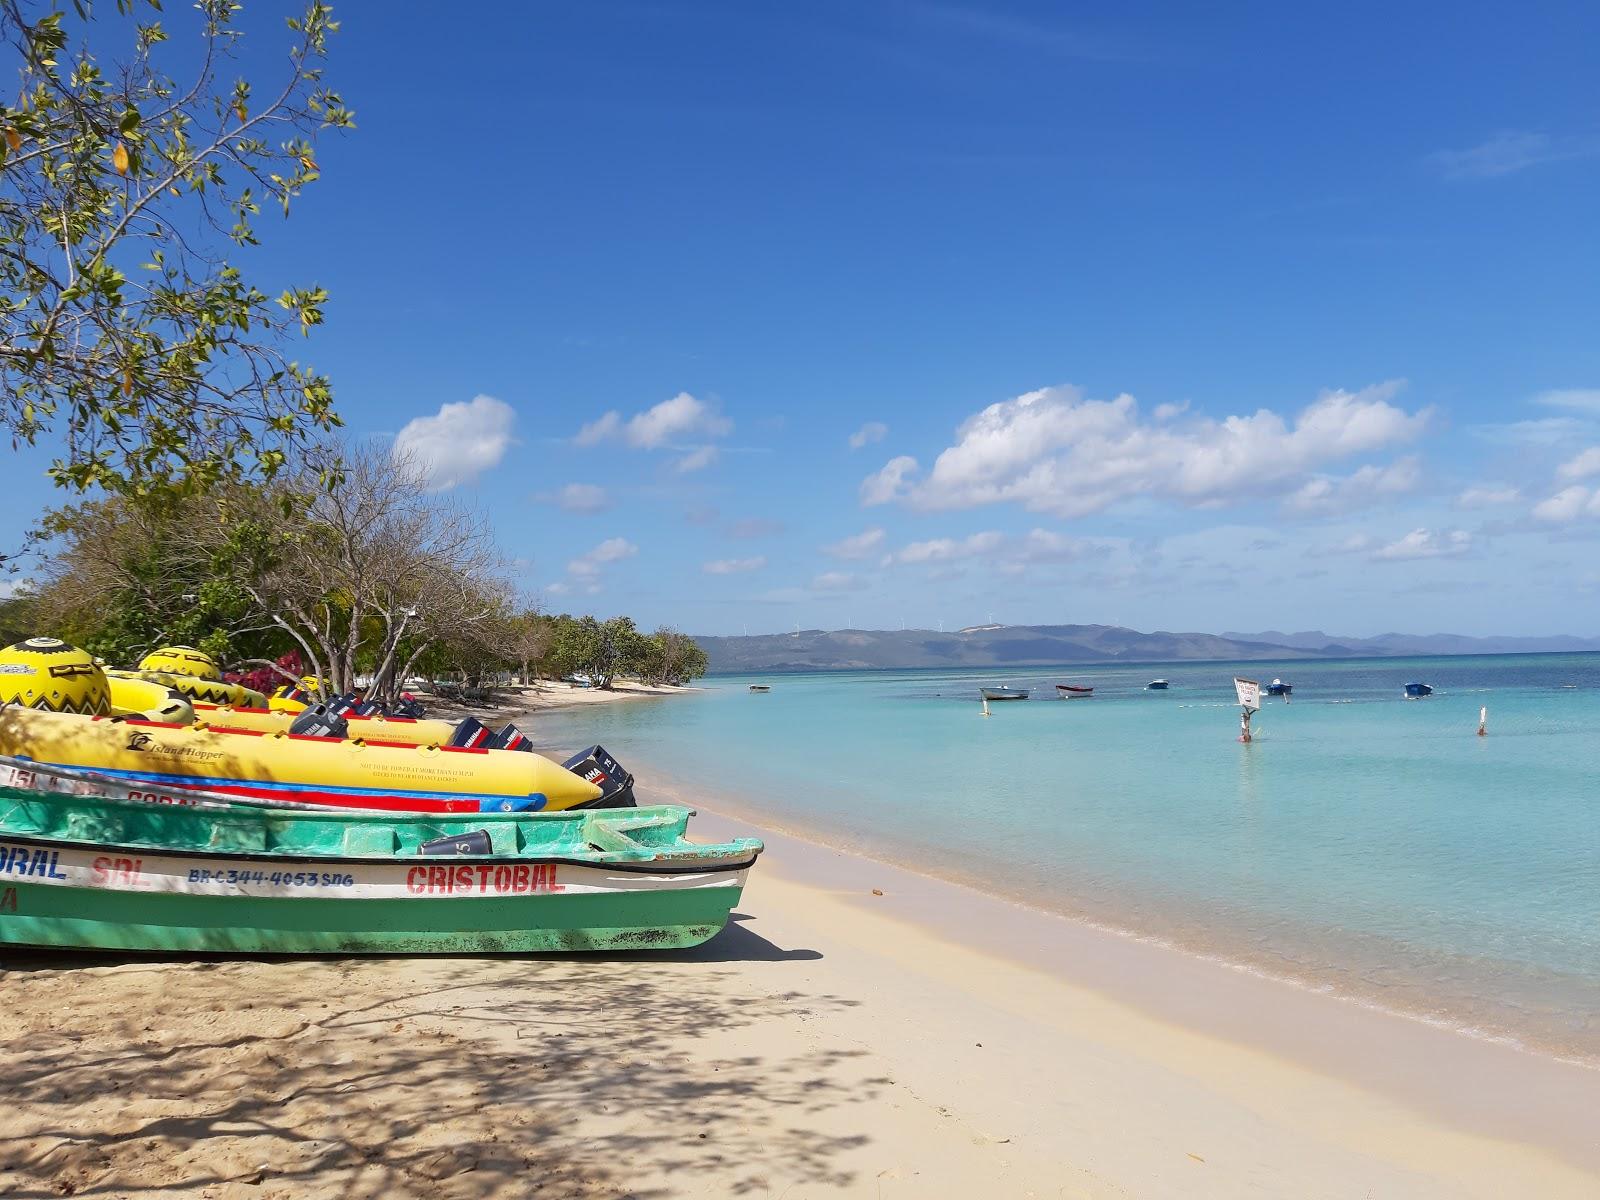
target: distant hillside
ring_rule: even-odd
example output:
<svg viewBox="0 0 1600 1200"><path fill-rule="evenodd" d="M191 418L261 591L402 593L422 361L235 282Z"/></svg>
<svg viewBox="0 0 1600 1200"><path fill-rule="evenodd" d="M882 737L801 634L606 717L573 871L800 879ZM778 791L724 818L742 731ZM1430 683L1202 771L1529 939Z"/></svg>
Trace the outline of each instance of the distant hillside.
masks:
<svg viewBox="0 0 1600 1200"><path fill-rule="evenodd" d="M1291 633L1267 631L1259 633L1225 632L1223 638L1271 643L1333 655L1453 655L1600 651L1600 639L1561 635L1545 637L1472 637L1448 634L1417 635L1388 633L1369 638L1331 635L1318 631Z"/></svg>
<svg viewBox="0 0 1600 1200"><path fill-rule="evenodd" d="M1600 640L1570 637L1477 639L1447 635L1415 636L1388 634L1375 638L1338 638L1318 632L1209 635L1203 633L1141 632L1116 626L1094 625L1005 626L991 624L948 633L932 631L803 630L796 633L730 637L696 637L708 656L711 673L901 668L1019 666L1095 661L1160 662L1183 660L1290 660L1369 655L1382 656L1560 651L1600 651Z"/></svg>

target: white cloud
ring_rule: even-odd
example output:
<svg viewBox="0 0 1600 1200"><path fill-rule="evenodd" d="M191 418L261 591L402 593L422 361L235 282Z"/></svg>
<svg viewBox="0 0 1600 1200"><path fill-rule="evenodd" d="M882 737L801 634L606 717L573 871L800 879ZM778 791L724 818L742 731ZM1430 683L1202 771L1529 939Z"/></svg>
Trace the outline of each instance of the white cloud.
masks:
<svg viewBox="0 0 1600 1200"><path fill-rule="evenodd" d="M824 553L843 559L863 559L871 556L884 542L887 533L880 527L871 527L859 533L822 547Z"/></svg>
<svg viewBox="0 0 1600 1200"><path fill-rule="evenodd" d="M1577 438L1592 437L1594 428L1592 421L1575 417L1561 416L1475 426L1471 427L1471 432L1478 436L1497 443L1510 442L1534 446L1558 446Z"/></svg>
<svg viewBox="0 0 1600 1200"><path fill-rule="evenodd" d="M397 434L390 452L395 459L409 459L423 471L432 490L442 490L474 482L479 475L497 465L513 442L512 431L516 418L515 409L494 397L480 394L469 402L444 403L435 415L412 419Z"/></svg>
<svg viewBox="0 0 1600 1200"><path fill-rule="evenodd" d="M1544 392L1534 398L1534 402L1546 406L1600 414L1600 389L1557 389Z"/></svg>
<svg viewBox="0 0 1600 1200"><path fill-rule="evenodd" d="M678 460L674 465L674 469L677 473L686 474L701 470L715 462L719 454L718 448L713 445L704 445L696 448Z"/></svg>
<svg viewBox="0 0 1600 1200"><path fill-rule="evenodd" d="M1585 479L1600 473L1600 445L1586 449L1568 461L1560 465L1557 471L1558 479Z"/></svg>
<svg viewBox="0 0 1600 1200"><path fill-rule="evenodd" d="M707 404L685 391L626 420L614 410L581 428L575 440L580 445L591 445L618 438L634 448L653 449L669 445L676 439L691 436L709 438L724 436L733 430L732 422L721 416Z"/></svg>
<svg viewBox="0 0 1600 1200"><path fill-rule="evenodd" d="M569 512L590 514L604 511L610 507L610 498L605 488L597 485L584 483L572 483L564 486L556 492L539 497L557 505L562 509Z"/></svg>
<svg viewBox="0 0 1600 1200"><path fill-rule="evenodd" d="M1006 542L1005 535L996 531L984 531L962 539L942 538L911 543L885 558L884 563L913 564L943 562L992 554Z"/></svg>
<svg viewBox="0 0 1600 1200"><path fill-rule="evenodd" d="M1374 560L1401 561L1460 556L1471 551L1471 535L1463 530L1433 530L1419 527L1399 539L1373 551L1371 556Z"/></svg>
<svg viewBox="0 0 1600 1200"><path fill-rule="evenodd" d="M868 583L853 573L836 571L821 574L815 577L810 586L812 591L826 592L858 591L867 587Z"/></svg>
<svg viewBox="0 0 1600 1200"><path fill-rule="evenodd" d="M576 577L591 578L599 574L602 566L636 556L638 547L624 538L614 537L604 541L585 554L567 563L568 573Z"/></svg>
<svg viewBox="0 0 1600 1200"><path fill-rule="evenodd" d="M1600 516L1600 488L1590 489L1581 485L1574 485L1566 488L1533 507L1533 515L1538 519L1554 523L1568 523L1582 516Z"/></svg>
<svg viewBox="0 0 1600 1200"><path fill-rule="evenodd" d="M1463 150L1441 150L1427 156L1426 162L1448 179L1458 180L1494 178L1515 173L1537 165L1593 155L1600 151L1600 144L1593 139L1573 138L1556 138L1543 132L1510 130L1498 133L1478 145Z"/></svg>
<svg viewBox="0 0 1600 1200"><path fill-rule="evenodd" d="M1514 503L1522 497L1519 489L1511 485L1483 484L1466 488L1460 493L1455 502L1457 507L1467 509L1492 507Z"/></svg>
<svg viewBox="0 0 1600 1200"><path fill-rule="evenodd" d="M866 423L849 436L848 442L851 449L861 449L867 445L881 441L889 431L888 425L874 421Z"/></svg>
<svg viewBox="0 0 1600 1200"><path fill-rule="evenodd" d="M925 479L915 480L919 465L909 457L896 458L860 485L864 505L898 500L923 510L960 509L1005 502L1064 517L1081 516L1129 499L1159 497L1194 506L1210 506L1287 487L1315 466L1412 440L1426 428L1431 410L1407 413L1389 402L1402 386L1397 380L1354 392L1326 391L1289 422L1265 408L1252 415L1154 424L1141 419L1135 400L1125 393L1110 401L1087 401L1076 387L1043 388L987 407L959 426L956 444L941 452Z"/></svg>
<svg viewBox="0 0 1600 1200"><path fill-rule="evenodd" d="M893 459L877 472L863 480L860 489L861 503L865 506L872 506L889 502L897 497L907 476L918 470L917 460L909 456L901 456Z"/></svg>
<svg viewBox="0 0 1600 1200"><path fill-rule="evenodd" d="M1342 513L1414 490L1422 478L1417 456L1406 456L1387 466L1367 465L1344 477L1320 475L1308 481L1288 497L1285 506L1294 511L1309 514Z"/></svg>
<svg viewBox="0 0 1600 1200"><path fill-rule="evenodd" d="M977 558L988 560L1005 573L1020 574L1028 564L1075 561L1106 550L1106 544L1068 536L1052 531L1036 528L1019 538L992 531L983 531L961 539L943 538L914 542L882 558L881 566L945 564Z"/></svg>
<svg viewBox="0 0 1600 1200"><path fill-rule="evenodd" d="M1186 400L1178 403L1164 403L1157 406L1153 412L1153 419L1160 424L1172 420L1186 412L1190 406L1190 402Z"/></svg>
<svg viewBox="0 0 1600 1200"><path fill-rule="evenodd" d="M751 558L717 560L704 563L702 569L704 573L714 575L729 575L749 572L761 569L767 565L766 556L756 556Z"/></svg>

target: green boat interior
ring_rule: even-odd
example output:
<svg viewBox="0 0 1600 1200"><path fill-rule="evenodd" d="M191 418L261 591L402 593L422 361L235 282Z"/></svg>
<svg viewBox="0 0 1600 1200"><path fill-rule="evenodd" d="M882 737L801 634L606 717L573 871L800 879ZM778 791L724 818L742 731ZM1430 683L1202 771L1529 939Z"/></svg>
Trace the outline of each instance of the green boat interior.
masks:
<svg viewBox="0 0 1600 1200"><path fill-rule="evenodd" d="M459 840L470 848L464 858L570 859L598 865L643 864L686 867L706 860L753 859L763 849L759 839L741 839L719 844L694 844L684 834L693 810L675 805L547 813L379 814L257 808L248 805L180 806L0 788L0 836L89 843L166 854L221 854L270 857L385 860L459 851L424 845Z"/></svg>

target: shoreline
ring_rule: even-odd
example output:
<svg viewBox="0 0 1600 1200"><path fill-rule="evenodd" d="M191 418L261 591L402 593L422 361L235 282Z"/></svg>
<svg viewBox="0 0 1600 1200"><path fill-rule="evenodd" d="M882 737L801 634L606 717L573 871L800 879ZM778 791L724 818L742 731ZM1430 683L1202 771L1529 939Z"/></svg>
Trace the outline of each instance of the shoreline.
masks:
<svg viewBox="0 0 1600 1200"><path fill-rule="evenodd" d="M1401 1004L1315 974L1311 968L1274 967L1271 954L1216 934L1198 918L1184 924L1147 908L1145 925L1125 917L1128 908L1063 893L1053 905L1034 898L1022 884L1007 887L981 871L964 868L948 848L886 843L880 836L851 841L851 836L783 814L762 810L723 789L708 788L646 763L633 763L648 773L647 793L658 788L669 793L670 802L739 821L814 847L900 870L929 881L967 889L1036 916L1079 925L1109 937L1129 940L1288 988L1484 1043L1508 1047L1539 1058L1600 1074L1600 1054L1571 1050L1552 1035L1547 1039L1533 1031L1465 1017L1446 1002ZM1526 1016L1534 1010L1505 1002ZM1357 968L1347 968L1343 974L1362 974Z"/></svg>
<svg viewBox="0 0 1600 1200"><path fill-rule="evenodd" d="M1600 1063L1561 1056L1514 1038L1342 993L1150 934L1029 903L1005 892L819 839L811 830L778 824L721 794L702 803L684 798L697 790L652 770L641 802L680 803L700 811L690 832L713 839L754 834L781 848L771 865L799 887L825 891L862 916L882 917L945 944L1031 970L1197 1036L1224 1040L1243 1054L1264 1053L1395 1100L1482 1136L1514 1136L1562 1155L1600 1178L1600 1145L1588 1116L1600 1106ZM1482 1086L1489 1077L1498 1082L1486 1095Z"/></svg>

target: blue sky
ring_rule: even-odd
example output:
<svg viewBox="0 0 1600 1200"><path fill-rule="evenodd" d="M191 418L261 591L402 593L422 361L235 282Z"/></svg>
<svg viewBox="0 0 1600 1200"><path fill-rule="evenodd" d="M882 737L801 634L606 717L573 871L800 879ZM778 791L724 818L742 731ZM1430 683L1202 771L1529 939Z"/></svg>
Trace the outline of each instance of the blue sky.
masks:
<svg viewBox="0 0 1600 1200"><path fill-rule="evenodd" d="M424 5L345 6L330 76L357 110L358 132L321 149L324 178L283 227L267 221L257 269L274 285L317 280L333 293L328 322L307 345L355 436L396 438L431 461L437 482L490 511L518 585L553 610L620 612L706 634L812 627L1099 621L1168 629L1324 628L1335 632L1600 633L1600 74L1600 9L1592 4L1344 6L882 2L540 4L476 6L449 22Z"/></svg>

